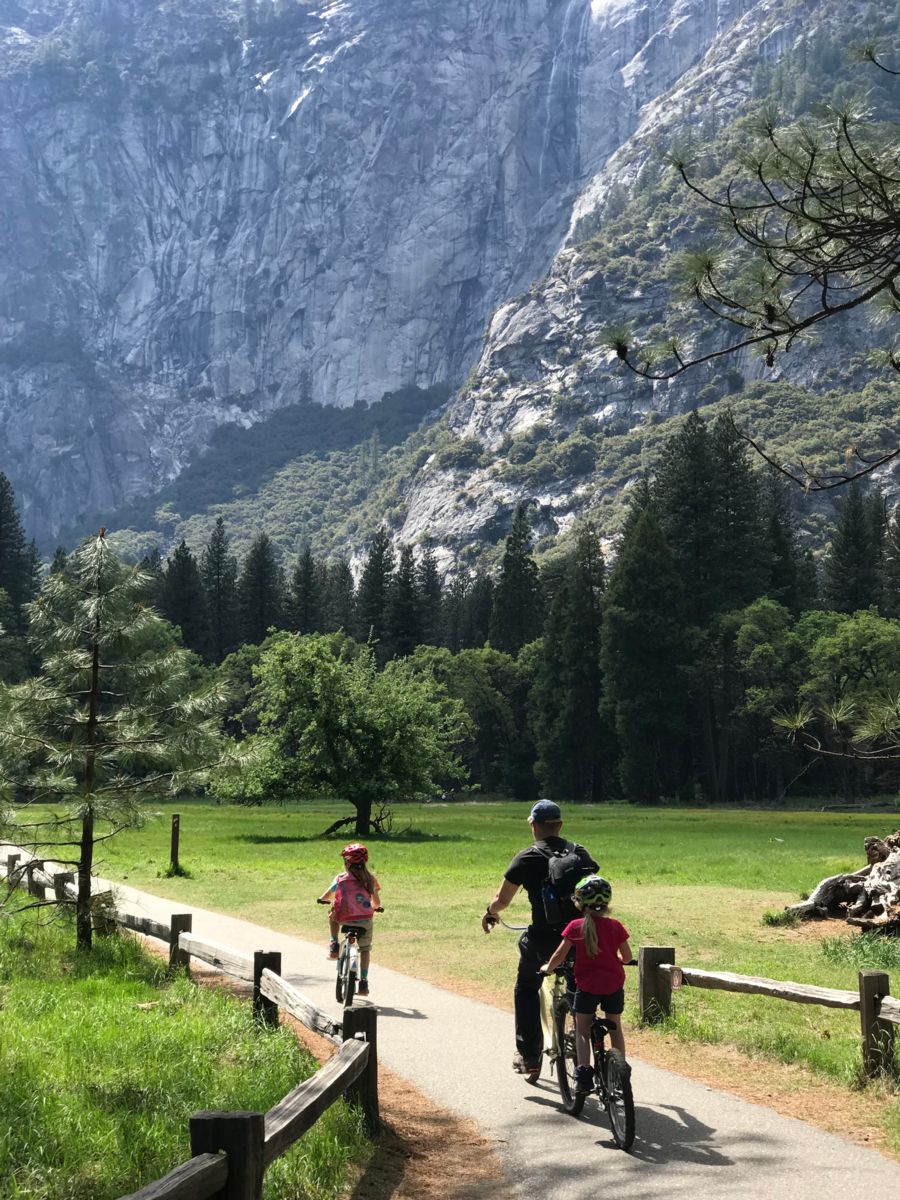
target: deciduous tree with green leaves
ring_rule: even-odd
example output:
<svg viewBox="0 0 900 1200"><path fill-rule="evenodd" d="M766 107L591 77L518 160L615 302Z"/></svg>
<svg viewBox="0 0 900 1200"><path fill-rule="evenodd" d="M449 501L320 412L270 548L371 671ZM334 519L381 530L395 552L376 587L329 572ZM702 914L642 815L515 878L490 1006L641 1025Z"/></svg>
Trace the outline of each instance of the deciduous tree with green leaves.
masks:
<svg viewBox="0 0 900 1200"><path fill-rule="evenodd" d="M338 824L353 824L358 835L369 835L374 805L401 799L428 796L464 774L455 750L464 733L463 708L432 679L419 676L402 661L391 662L379 672L371 645L361 646L339 635L317 636L282 635L271 644L255 669L256 682L252 704L258 714L259 731L253 740L260 758L238 777L225 782L222 793L248 803L322 797L341 798L354 806L355 815Z"/></svg>
<svg viewBox="0 0 900 1200"><path fill-rule="evenodd" d="M31 638L41 663L40 674L26 682L0 688L0 795L3 801L2 827L6 836L42 857L77 869L76 934L78 948L89 949L92 939L92 872L96 845L141 820L145 802L200 784L208 768L224 756L216 718L225 694L219 685L197 686L198 664L190 653L178 646L172 627L142 601L149 581L144 574L117 561L102 530L71 556L66 571L52 574L28 610ZM49 806L30 816L35 803Z"/></svg>

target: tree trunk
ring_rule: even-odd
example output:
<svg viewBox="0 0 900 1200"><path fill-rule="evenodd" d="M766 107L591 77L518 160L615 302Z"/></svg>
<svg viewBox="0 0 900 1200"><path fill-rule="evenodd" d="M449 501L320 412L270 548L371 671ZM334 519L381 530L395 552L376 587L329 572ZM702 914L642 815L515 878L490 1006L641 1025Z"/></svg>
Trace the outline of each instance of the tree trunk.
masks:
<svg viewBox="0 0 900 1200"><path fill-rule="evenodd" d="M858 927L900 934L900 830L884 839L870 837L865 839L866 865L857 871L829 877L821 881L807 900L785 909L805 918L840 918Z"/></svg>
<svg viewBox="0 0 900 1200"><path fill-rule="evenodd" d="M354 801L356 812L355 834L361 837L365 837L369 835L371 831L371 818L373 803L372 797L363 797Z"/></svg>
<svg viewBox="0 0 900 1200"><path fill-rule="evenodd" d="M88 701L88 720L86 728L86 745L84 779L84 790L86 810L83 816L78 868L78 892L76 902L76 945L79 950L90 951L92 944L91 880L94 841L94 820L93 801L96 784L96 753L100 696L100 650L101 612L99 600L100 584L99 566L95 599L97 606L92 639L91 677Z"/></svg>

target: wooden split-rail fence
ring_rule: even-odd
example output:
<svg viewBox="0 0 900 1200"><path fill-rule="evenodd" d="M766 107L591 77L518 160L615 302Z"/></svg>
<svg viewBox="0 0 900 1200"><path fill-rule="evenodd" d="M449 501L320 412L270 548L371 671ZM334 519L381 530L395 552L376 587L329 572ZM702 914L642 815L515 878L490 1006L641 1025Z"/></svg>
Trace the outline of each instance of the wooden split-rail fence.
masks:
<svg viewBox="0 0 900 1200"><path fill-rule="evenodd" d="M173 914L168 925L125 912L103 908L101 920L168 943L170 969L189 971L192 957L251 985L253 1009L262 1020L275 1025L281 1009L336 1045L338 1051L317 1073L294 1089L267 1113L206 1111L194 1114L189 1120L191 1159L123 1200L260 1200L265 1170L315 1124L319 1117L342 1096L360 1106L369 1135L378 1130L377 1010L369 1005L344 1009L342 1022L322 1011L281 976L281 953L258 951L251 958L222 945L192 936L192 914ZM7 886L23 888L40 901L50 892L56 901L74 900L74 876L69 872L50 872L41 861L21 851L6 856Z"/></svg>
<svg viewBox="0 0 900 1200"><path fill-rule="evenodd" d="M857 992L725 972L715 972L677 965L674 947L644 946L639 950L639 1007L642 1021L650 1024L659 1022L671 1014L673 990L682 987L705 988L771 997L792 1002L859 1011L863 1070L866 1077L873 1078L895 1068L895 1026L900 1025L900 1000L890 996L890 981L887 972L876 970L859 970Z"/></svg>

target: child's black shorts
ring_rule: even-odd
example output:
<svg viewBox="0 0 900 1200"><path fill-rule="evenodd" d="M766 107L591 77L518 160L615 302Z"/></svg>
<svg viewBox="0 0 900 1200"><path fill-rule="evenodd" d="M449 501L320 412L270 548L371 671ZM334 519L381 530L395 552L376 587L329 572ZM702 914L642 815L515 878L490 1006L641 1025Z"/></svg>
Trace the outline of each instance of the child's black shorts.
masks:
<svg viewBox="0 0 900 1200"><path fill-rule="evenodd" d="M624 987L609 995L598 995L585 992L580 989L576 990L573 1011L577 1013L594 1015L599 1005L607 1015L620 1015L624 1009Z"/></svg>

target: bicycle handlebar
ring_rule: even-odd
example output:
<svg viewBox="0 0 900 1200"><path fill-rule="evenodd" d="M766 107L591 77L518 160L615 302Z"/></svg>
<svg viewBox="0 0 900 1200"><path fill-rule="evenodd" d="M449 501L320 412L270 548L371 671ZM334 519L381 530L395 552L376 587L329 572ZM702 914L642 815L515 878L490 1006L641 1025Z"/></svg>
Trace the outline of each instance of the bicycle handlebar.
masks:
<svg viewBox="0 0 900 1200"><path fill-rule="evenodd" d="M331 900L319 897L316 899L316 903L322 905L329 905L332 903ZM383 907L378 907L373 910L375 912L382 913L385 911Z"/></svg>

